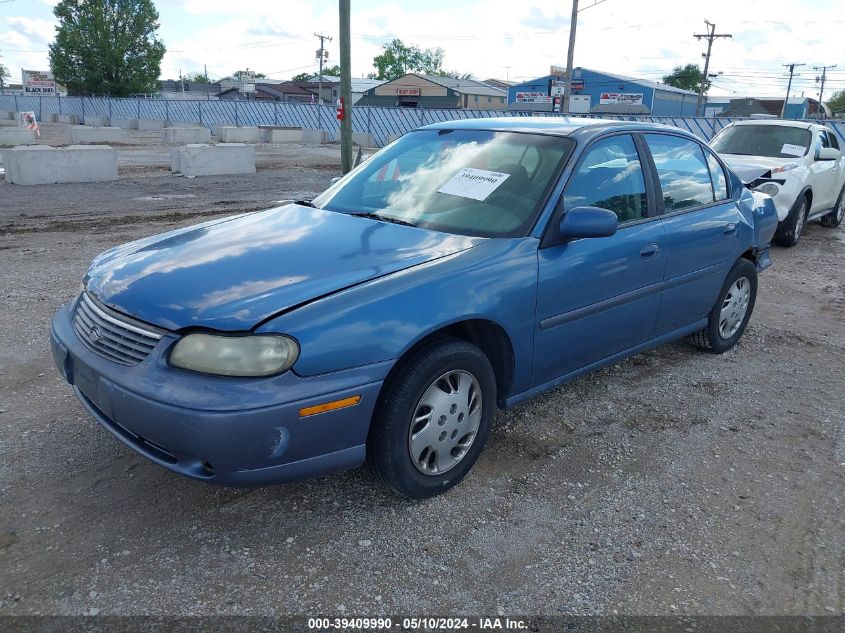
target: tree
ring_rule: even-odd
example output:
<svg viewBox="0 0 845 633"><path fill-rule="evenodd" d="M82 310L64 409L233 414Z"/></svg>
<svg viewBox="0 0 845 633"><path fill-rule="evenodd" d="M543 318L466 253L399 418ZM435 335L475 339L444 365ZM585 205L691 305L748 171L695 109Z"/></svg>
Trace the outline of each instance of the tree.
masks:
<svg viewBox="0 0 845 633"><path fill-rule="evenodd" d="M399 39L395 39L389 43L382 46L383 51L373 59L373 65L377 72L371 73L370 77L387 81L395 79L409 72L416 72L429 75L445 75L442 68L444 52L442 48L430 49L421 49L415 45L406 45Z"/></svg>
<svg viewBox="0 0 845 633"><path fill-rule="evenodd" d="M331 67L324 67L323 72L323 77L339 77L341 72L339 65L336 65ZM292 77L291 81L307 81L311 77L316 75L318 73L310 72L303 72Z"/></svg>
<svg viewBox="0 0 845 633"><path fill-rule="evenodd" d="M11 75L7 67L0 62L0 90L5 89L6 81Z"/></svg>
<svg viewBox="0 0 845 633"><path fill-rule="evenodd" d="M58 22L55 41L49 46L50 65L57 82L66 86L70 94L103 93L118 96L155 91L165 47L157 35L159 14L151 0L60 0L53 10Z"/></svg>
<svg viewBox="0 0 845 633"><path fill-rule="evenodd" d="M188 73L183 76L183 80L189 82L200 84L208 84L212 83L211 79L209 78L207 74L199 72L195 72L191 73Z"/></svg>
<svg viewBox="0 0 845 633"><path fill-rule="evenodd" d="M703 75L703 71L695 64L686 64L688 65L675 67L673 72L663 77L663 82L668 85L678 88L697 92L700 88ZM709 89L712 83L707 78L704 91L706 93Z"/></svg>
<svg viewBox="0 0 845 633"><path fill-rule="evenodd" d="M845 88L834 93L830 99L825 103L830 107L834 114L839 113L845 113Z"/></svg>

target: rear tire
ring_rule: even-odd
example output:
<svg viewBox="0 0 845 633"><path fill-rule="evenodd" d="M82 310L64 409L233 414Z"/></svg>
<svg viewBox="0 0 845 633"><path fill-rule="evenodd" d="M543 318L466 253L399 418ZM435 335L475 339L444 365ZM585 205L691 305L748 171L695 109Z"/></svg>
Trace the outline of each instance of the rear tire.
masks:
<svg viewBox="0 0 845 633"><path fill-rule="evenodd" d="M757 285L757 273L755 264L743 258L737 261L729 273L722 287L717 300L708 317L708 326L689 336L688 340L699 349L716 354L721 354L733 348L742 336L750 319L756 301Z"/></svg>
<svg viewBox="0 0 845 633"><path fill-rule="evenodd" d="M367 464L377 479L399 494L412 499L422 499L442 493L460 482L473 466L483 449L491 430L497 402L495 373L488 358L478 347L460 339L448 338L432 342L413 353L386 386L375 414L367 443Z"/></svg>
<svg viewBox="0 0 845 633"><path fill-rule="evenodd" d="M805 225L809 209L809 199L806 194L802 194L796 201L784 221L780 223L772 241L780 246L789 247L795 246L798 242L801 234Z"/></svg>
<svg viewBox="0 0 845 633"><path fill-rule="evenodd" d="M832 211L821 218L820 223L821 221L822 226L829 228L834 228L839 226L845 216L845 185L839 195L837 202Z"/></svg>

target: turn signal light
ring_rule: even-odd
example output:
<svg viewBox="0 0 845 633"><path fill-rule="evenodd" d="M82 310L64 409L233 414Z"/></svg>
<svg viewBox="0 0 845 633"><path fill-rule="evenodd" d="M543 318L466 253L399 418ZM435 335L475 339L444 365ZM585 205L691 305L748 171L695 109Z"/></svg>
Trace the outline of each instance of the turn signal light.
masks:
<svg viewBox="0 0 845 633"><path fill-rule="evenodd" d="M360 395L350 397L300 409L299 413L300 417L306 417L357 405L361 399Z"/></svg>

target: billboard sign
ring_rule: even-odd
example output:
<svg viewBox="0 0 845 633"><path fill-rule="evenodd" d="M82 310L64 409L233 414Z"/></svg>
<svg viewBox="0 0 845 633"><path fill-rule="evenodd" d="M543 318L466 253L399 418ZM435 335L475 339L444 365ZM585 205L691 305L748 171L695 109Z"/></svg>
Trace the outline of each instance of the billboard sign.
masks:
<svg viewBox="0 0 845 633"><path fill-rule="evenodd" d="M239 92L244 93L254 93L256 90L256 82L255 71L238 71Z"/></svg>
<svg viewBox="0 0 845 633"><path fill-rule="evenodd" d="M600 105L607 105L620 104L625 105L643 105L643 93L601 93L600 98Z"/></svg>
<svg viewBox="0 0 845 633"><path fill-rule="evenodd" d="M561 66L551 65L550 70L550 75L561 76L566 76L566 68Z"/></svg>
<svg viewBox="0 0 845 633"><path fill-rule="evenodd" d="M22 69L22 86L25 95L38 96L58 96L58 87L52 73L48 71L39 71Z"/></svg>
<svg viewBox="0 0 845 633"><path fill-rule="evenodd" d="M546 93L540 92L516 92L515 96L518 103L552 103L552 97Z"/></svg>

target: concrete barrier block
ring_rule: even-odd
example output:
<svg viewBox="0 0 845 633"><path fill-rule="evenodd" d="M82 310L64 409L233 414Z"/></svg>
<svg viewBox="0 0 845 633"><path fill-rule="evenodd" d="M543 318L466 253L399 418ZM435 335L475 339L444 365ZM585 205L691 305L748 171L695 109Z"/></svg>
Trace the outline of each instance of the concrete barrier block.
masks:
<svg viewBox="0 0 845 633"><path fill-rule="evenodd" d="M162 139L164 143L171 145L182 145L202 143L209 143L211 139L211 132L207 128L193 127L170 127L162 129Z"/></svg>
<svg viewBox="0 0 845 633"><path fill-rule="evenodd" d="M59 121L59 116L61 116L57 113L48 113L44 119L45 122L52 123L58 123Z"/></svg>
<svg viewBox="0 0 845 633"><path fill-rule="evenodd" d="M269 143L301 142L302 138L302 128L295 127L259 126L262 142Z"/></svg>
<svg viewBox="0 0 845 633"><path fill-rule="evenodd" d="M63 148L56 148L38 145L30 147L16 147L3 152L6 180L9 184L28 185L37 185L76 182L104 182L117 180L117 155L114 149L106 146L70 146Z"/></svg>
<svg viewBox="0 0 845 633"><path fill-rule="evenodd" d="M57 123L61 123L75 125L81 125L82 121L80 115L70 114L59 114Z"/></svg>
<svg viewBox="0 0 845 633"><path fill-rule="evenodd" d="M352 133L352 144L365 148L371 148L375 147L375 142L374 138L372 134L364 133Z"/></svg>
<svg viewBox="0 0 845 633"><path fill-rule="evenodd" d="M198 176L252 174L256 172L255 161L255 148L252 144L229 143L222 143L217 145L199 144L189 144L179 148L175 148L171 153L171 167L172 171L181 173L185 176L191 178Z"/></svg>
<svg viewBox="0 0 845 633"><path fill-rule="evenodd" d="M0 119L5 120L16 120L16 114L18 114L14 111L0 111Z"/></svg>
<svg viewBox="0 0 845 633"><path fill-rule="evenodd" d="M328 134L325 130L303 129L301 133L301 142L307 144L324 144L328 142Z"/></svg>
<svg viewBox="0 0 845 633"><path fill-rule="evenodd" d="M110 118L110 126L112 127L124 129L135 129L137 119L127 118Z"/></svg>
<svg viewBox="0 0 845 633"><path fill-rule="evenodd" d="M161 131L164 127L164 121L156 119L149 119L141 118L136 120L136 129L140 131Z"/></svg>
<svg viewBox="0 0 845 633"><path fill-rule="evenodd" d="M34 130L14 127L16 128L10 128L0 129L0 146L4 146L9 147L13 146L32 145L36 144L36 138Z"/></svg>
<svg viewBox="0 0 845 633"><path fill-rule="evenodd" d="M18 127L18 122L12 120L0 119L0 126L14 127Z"/></svg>
<svg viewBox="0 0 845 633"><path fill-rule="evenodd" d="M109 117L92 115L89 115L85 117L84 125L92 127L107 127L110 125L110 121Z"/></svg>
<svg viewBox="0 0 845 633"><path fill-rule="evenodd" d="M259 128L255 127L238 127L222 126L219 130L219 140L224 143L258 143L261 141Z"/></svg>
<svg viewBox="0 0 845 633"><path fill-rule="evenodd" d="M127 141L127 136L125 130L117 127L73 127L70 132L71 144L82 144L122 143Z"/></svg>
<svg viewBox="0 0 845 633"><path fill-rule="evenodd" d="M403 134L390 134L387 139L388 143L388 144L393 142L394 141L403 136Z"/></svg>

